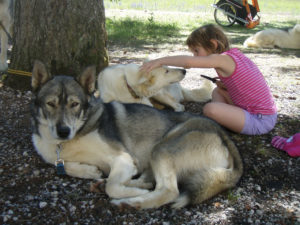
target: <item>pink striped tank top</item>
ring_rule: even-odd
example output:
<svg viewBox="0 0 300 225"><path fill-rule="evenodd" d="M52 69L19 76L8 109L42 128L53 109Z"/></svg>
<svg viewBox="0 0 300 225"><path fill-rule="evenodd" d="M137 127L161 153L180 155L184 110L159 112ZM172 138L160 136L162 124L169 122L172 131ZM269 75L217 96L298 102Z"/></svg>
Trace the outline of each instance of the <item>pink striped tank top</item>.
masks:
<svg viewBox="0 0 300 225"><path fill-rule="evenodd" d="M239 107L246 110L253 114L258 114L269 115L277 113L276 106L269 88L262 74L256 65L248 58L241 52L236 48L234 48L222 53L231 56L235 62L236 66L235 70L231 76L227 77L223 77L219 75L220 78L226 87L229 94L234 104Z"/></svg>

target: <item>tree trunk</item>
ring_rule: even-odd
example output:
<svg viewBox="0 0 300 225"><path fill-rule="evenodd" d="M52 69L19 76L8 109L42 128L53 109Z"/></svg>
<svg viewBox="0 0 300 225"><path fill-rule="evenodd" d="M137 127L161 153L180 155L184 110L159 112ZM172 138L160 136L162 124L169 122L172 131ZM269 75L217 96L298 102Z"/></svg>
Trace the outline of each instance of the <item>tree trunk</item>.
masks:
<svg viewBox="0 0 300 225"><path fill-rule="evenodd" d="M105 13L103 0L16 0L15 4L14 17L13 47L11 57L10 69L31 72L34 60L38 59L44 63L51 74L56 75L60 74L76 76L88 65L96 65L98 72L108 65L107 40L107 36L105 28ZM24 90L30 88L30 79L27 77L13 74L9 74L6 84L12 87Z"/></svg>

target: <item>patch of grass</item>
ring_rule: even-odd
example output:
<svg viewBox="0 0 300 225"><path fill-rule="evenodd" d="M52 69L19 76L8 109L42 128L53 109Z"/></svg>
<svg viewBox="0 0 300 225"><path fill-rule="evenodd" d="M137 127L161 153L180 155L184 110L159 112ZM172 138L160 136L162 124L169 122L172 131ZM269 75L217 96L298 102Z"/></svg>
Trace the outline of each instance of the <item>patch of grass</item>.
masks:
<svg viewBox="0 0 300 225"><path fill-rule="evenodd" d="M142 20L139 18L132 18L128 17L124 18L106 18L106 29L108 33L108 39L115 44L129 45L133 45L137 46L142 45L148 43L161 43L166 42L170 43L173 39L176 40L180 35L179 30L181 29L174 23L169 23L159 22L155 21L151 15L147 20Z"/></svg>
<svg viewBox="0 0 300 225"><path fill-rule="evenodd" d="M106 8L117 9L126 9L147 10L154 10L175 11L192 11L201 10L211 6L210 5L213 3L213 0L199 0L201 1L193 0L170 0L166 1L154 0L104 0L104 3Z"/></svg>
<svg viewBox="0 0 300 225"><path fill-rule="evenodd" d="M268 156L269 155L269 151L266 147L260 146L258 146L257 149L257 153L263 156Z"/></svg>
<svg viewBox="0 0 300 225"><path fill-rule="evenodd" d="M240 195L236 194L231 190L230 189L227 193L227 199L231 202L237 202L238 198L239 200Z"/></svg>

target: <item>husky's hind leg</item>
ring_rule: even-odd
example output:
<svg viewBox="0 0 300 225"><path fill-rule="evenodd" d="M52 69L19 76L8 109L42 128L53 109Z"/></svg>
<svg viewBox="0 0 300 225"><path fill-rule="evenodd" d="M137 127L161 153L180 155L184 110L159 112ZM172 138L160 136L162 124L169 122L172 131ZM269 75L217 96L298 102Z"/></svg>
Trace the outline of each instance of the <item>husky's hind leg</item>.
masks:
<svg viewBox="0 0 300 225"><path fill-rule="evenodd" d="M126 186L131 187L136 187L146 189L152 189L154 186L154 182L152 176L153 175L149 173L151 172L144 172L139 178L135 179L131 179L126 185Z"/></svg>
<svg viewBox="0 0 300 225"><path fill-rule="evenodd" d="M124 198L142 195L147 193L150 192L146 189L144 189L137 187L126 186L130 183L130 182L133 176L137 174L137 169L131 156L127 153L124 152L115 158L108 177L105 189L106 193L112 198Z"/></svg>
<svg viewBox="0 0 300 225"><path fill-rule="evenodd" d="M179 195L179 191L177 185L177 179L176 172L174 168L172 160L169 160L169 157L160 156L159 160L156 158L152 160L152 165L154 176L155 176L156 184L155 190L144 195L139 196L132 198L128 198L117 200L112 200L112 203L119 206L125 205L129 205L138 209L153 208L157 208L163 205L171 202L175 200Z"/></svg>

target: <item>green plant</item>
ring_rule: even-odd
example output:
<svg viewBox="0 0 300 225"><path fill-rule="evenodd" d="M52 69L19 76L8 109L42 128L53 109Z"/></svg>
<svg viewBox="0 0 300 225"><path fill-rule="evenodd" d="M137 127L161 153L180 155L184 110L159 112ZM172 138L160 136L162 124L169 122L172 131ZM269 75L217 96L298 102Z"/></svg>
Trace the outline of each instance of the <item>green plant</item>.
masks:
<svg viewBox="0 0 300 225"><path fill-rule="evenodd" d="M230 189L227 193L227 199L232 202L235 202L239 199L240 195L236 194L231 190Z"/></svg>

